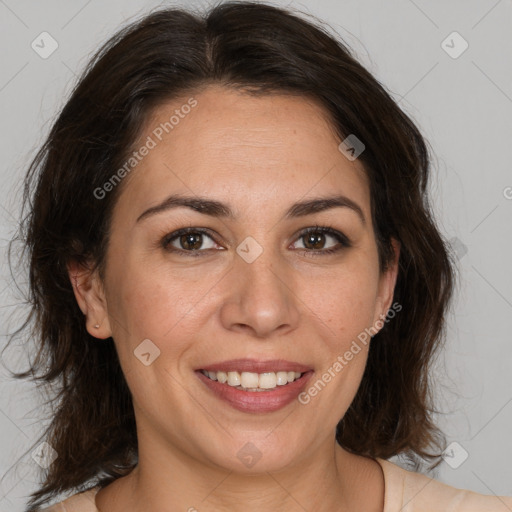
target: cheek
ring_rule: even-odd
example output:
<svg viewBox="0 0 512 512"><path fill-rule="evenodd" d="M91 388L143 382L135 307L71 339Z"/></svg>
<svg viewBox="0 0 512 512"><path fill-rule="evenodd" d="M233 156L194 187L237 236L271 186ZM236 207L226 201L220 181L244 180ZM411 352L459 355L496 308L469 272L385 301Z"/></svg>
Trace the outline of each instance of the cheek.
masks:
<svg viewBox="0 0 512 512"><path fill-rule="evenodd" d="M378 275L371 266L348 264L328 274L319 273L306 281L303 281L300 293L301 298L310 310L330 329L335 345L344 345L347 341L372 324L375 311L378 287Z"/></svg>
<svg viewBox="0 0 512 512"><path fill-rule="evenodd" d="M319 415L325 415L325 429L334 428L339 420L345 415L359 388L366 365L371 338L368 330L372 324L374 312L376 287L372 279L361 277L362 273L345 275L336 282L329 280L325 282L323 293L316 292L313 296L308 297L308 304L314 313L312 317L315 322L315 333L320 336L321 340L318 356L320 364L316 375L300 398L302 404L311 404Z"/></svg>
<svg viewBox="0 0 512 512"><path fill-rule="evenodd" d="M198 279L198 272L187 269L181 272L172 271L165 267L157 268L135 262L127 261L116 273L116 279L112 289L116 291L112 299L114 306L111 310L109 301L109 313L123 321L126 329L118 333L123 337L128 332L132 338L151 337L161 340L171 335L173 329L182 329L193 319L197 320L198 312L205 296L212 287L214 281L208 277Z"/></svg>
<svg viewBox="0 0 512 512"><path fill-rule="evenodd" d="M165 268L159 270L143 265L131 265L125 259L126 265L117 272L116 285L111 289L116 291L109 301L109 314L112 318L111 324L117 351L122 369L134 397L141 407L155 399L154 390L159 389L163 396L179 396L182 391L173 377L178 374L180 362L187 359L187 354L195 349L197 340L205 330L204 325L215 313L216 284L221 277L212 274L199 279L199 273L183 272L181 277ZM147 351L150 353L148 367L142 361ZM131 279L124 279L122 275L129 275ZM111 300L114 305L111 311L110 305Z"/></svg>

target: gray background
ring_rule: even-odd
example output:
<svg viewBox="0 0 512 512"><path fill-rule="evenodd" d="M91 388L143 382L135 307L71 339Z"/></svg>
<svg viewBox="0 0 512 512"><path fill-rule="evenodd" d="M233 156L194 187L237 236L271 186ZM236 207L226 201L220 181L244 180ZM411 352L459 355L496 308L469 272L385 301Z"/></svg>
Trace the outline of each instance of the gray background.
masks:
<svg viewBox="0 0 512 512"><path fill-rule="evenodd" d="M512 405L511 366L512 344L509 323L512 316L511 230L512 206L512 175L510 165L512 98L512 0L430 1L422 0L362 1L273 2L280 5L296 7L329 22L419 126L435 150L432 199L441 230L453 243L454 251L458 254L461 279L453 311L450 316L446 351L436 370L439 423L453 444L436 477L449 484L487 494L512 495L511 445ZM0 304L2 344L26 312L10 279L4 249L15 228L21 198L20 185L25 169L70 91L76 77L95 49L121 26L162 3L139 0L45 2L0 0L0 40L2 47L2 65L0 71L0 137L1 159L0 218L1 259ZM2 365L0 370L0 510L22 511L28 494L36 488L39 468L28 451L49 419L42 419L34 384L11 380ZM44 60L31 48L31 42L45 30L58 42L58 50ZM4 363L15 369L25 367L23 346L15 346L5 354ZM470 44L466 51L453 59L442 46L452 46L452 52L462 48L457 38L446 38L455 30ZM207 6L208 2L187 2L189 6Z"/></svg>

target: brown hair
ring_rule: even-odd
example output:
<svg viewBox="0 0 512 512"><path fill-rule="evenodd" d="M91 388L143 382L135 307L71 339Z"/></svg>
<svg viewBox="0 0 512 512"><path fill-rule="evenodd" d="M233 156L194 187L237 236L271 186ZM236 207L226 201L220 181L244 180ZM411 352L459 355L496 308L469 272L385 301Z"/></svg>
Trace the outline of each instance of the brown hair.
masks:
<svg viewBox="0 0 512 512"><path fill-rule="evenodd" d="M106 485L131 471L137 463L137 435L130 392L123 375L113 343L99 342L86 331L83 315L75 299L66 266L73 259L85 265L90 258L103 273L112 209L122 190L122 183L100 200L94 194L124 162L154 106L215 83L254 94L286 93L312 98L324 107L340 140L354 133L366 146L359 158L369 177L372 215L382 270L392 258L392 237L402 244L394 298L403 308L374 338L362 382L353 402L335 432L338 443L352 452L366 456L388 458L399 453L438 460L445 438L433 422L430 370L434 356L445 338L445 315L453 293L455 270L447 245L434 223L427 195L430 160L427 146L417 127L392 99L380 83L353 57L350 50L321 26L285 9L257 2L227 2L216 5L204 14L173 8L157 10L119 31L94 55L51 129L48 138L32 162L24 183L22 219L18 236L28 252L30 314L14 338L33 322L31 334L37 345L37 355L27 371L13 374L18 378L30 378L51 388L52 419L43 437L59 455L45 473L42 487L31 495L29 510L46 503L59 493Z"/></svg>

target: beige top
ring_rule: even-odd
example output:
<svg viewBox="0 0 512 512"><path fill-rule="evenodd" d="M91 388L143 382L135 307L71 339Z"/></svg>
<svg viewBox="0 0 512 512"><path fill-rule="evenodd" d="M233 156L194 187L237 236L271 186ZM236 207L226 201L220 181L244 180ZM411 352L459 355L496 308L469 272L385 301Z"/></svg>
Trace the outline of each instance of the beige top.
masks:
<svg viewBox="0 0 512 512"><path fill-rule="evenodd" d="M408 471L388 461L376 458L383 470L385 483L385 500L383 512L512 512L512 497L487 496L470 491L458 489L447 485L419 473ZM100 488L96 487L74 495L52 506L45 508L40 512L99 512L95 505L95 496Z"/></svg>

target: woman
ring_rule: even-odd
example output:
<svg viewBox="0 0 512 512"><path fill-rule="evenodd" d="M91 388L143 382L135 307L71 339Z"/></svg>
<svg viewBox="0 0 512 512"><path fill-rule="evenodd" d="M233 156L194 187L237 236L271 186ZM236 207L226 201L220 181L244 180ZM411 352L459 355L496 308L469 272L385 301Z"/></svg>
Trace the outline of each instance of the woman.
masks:
<svg viewBox="0 0 512 512"><path fill-rule="evenodd" d="M48 470L42 488L33 494L27 510L35 510L63 491L75 494L46 511L136 512L151 510L273 510L358 511L506 510L512 499L458 490L387 462L394 454L430 460L433 467L440 463L445 440L431 419L429 366L444 337L444 320L454 287L454 270L445 243L433 220L427 197L430 158L420 132L373 77L325 30L286 10L267 5L245 2L220 4L202 17L177 9L160 10L119 32L93 58L28 172L25 198L30 209L24 232L30 256L30 287L40 350L32 369L47 383L59 383L54 419L44 436Z"/></svg>

